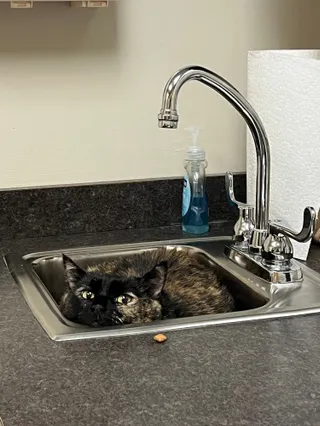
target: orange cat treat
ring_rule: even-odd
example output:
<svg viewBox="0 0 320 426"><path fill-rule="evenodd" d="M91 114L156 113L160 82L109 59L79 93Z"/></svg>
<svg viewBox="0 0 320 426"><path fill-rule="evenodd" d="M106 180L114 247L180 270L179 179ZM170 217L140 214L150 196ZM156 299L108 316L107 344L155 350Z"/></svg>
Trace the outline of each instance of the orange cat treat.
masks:
<svg viewBox="0 0 320 426"><path fill-rule="evenodd" d="M154 341L156 341L158 343L164 343L167 339L167 337L163 334L158 334L154 336Z"/></svg>

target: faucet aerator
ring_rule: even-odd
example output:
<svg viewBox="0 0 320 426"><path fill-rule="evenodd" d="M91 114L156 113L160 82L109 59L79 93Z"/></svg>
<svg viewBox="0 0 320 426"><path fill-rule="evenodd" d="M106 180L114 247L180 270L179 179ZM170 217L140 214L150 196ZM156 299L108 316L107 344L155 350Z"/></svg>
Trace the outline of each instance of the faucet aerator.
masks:
<svg viewBox="0 0 320 426"><path fill-rule="evenodd" d="M179 124L175 121L163 120L158 120L158 126L159 128L170 129L177 129L178 125Z"/></svg>
<svg viewBox="0 0 320 426"><path fill-rule="evenodd" d="M158 116L158 127L160 128L173 129L177 129L179 117L176 111L167 109L166 110L162 109L161 110Z"/></svg>

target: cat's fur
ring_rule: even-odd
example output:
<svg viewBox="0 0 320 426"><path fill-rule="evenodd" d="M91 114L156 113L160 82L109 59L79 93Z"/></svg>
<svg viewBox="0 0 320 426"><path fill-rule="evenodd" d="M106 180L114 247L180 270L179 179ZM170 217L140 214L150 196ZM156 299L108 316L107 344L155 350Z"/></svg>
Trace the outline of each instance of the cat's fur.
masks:
<svg viewBox="0 0 320 426"><path fill-rule="evenodd" d="M90 267L86 270L80 269L68 256L62 255L65 269L66 288L59 305L62 313L70 320L94 326L148 322L159 319L182 317L229 312L233 307L233 299L226 287L221 284L213 267L209 266L182 250L161 248L153 251L149 251L127 258L123 257ZM84 290L90 291L91 300L84 300L81 295Z"/></svg>

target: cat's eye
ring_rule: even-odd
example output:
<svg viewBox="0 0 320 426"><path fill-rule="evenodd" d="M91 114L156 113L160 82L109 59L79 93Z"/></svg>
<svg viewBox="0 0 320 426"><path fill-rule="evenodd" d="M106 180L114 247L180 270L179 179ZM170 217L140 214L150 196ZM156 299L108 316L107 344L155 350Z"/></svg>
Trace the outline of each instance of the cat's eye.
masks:
<svg viewBox="0 0 320 426"><path fill-rule="evenodd" d="M126 305L130 303L133 299L133 297L129 295L122 295L116 298L116 303Z"/></svg>
<svg viewBox="0 0 320 426"><path fill-rule="evenodd" d="M90 291L85 290L81 292L81 296L83 299L90 300L94 299L94 293Z"/></svg>

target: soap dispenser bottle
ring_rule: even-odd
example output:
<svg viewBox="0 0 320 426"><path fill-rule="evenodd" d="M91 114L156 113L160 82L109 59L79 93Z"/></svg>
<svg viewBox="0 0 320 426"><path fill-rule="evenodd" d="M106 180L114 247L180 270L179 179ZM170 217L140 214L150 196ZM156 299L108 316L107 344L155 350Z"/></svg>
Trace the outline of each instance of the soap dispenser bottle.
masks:
<svg viewBox="0 0 320 426"><path fill-rule="evenodd" d="M208 206L208 200L206 190L206 177L205 170L207 166L207 162L205 156L205 151L198 145L199 127L195 126L184 129L190 133L193 141L186 154L185 161L185 168L186 172L184 178L182 213L182 227L183 231L189 234L203 234L209 231L208 219L209 215Z"/></svg>

